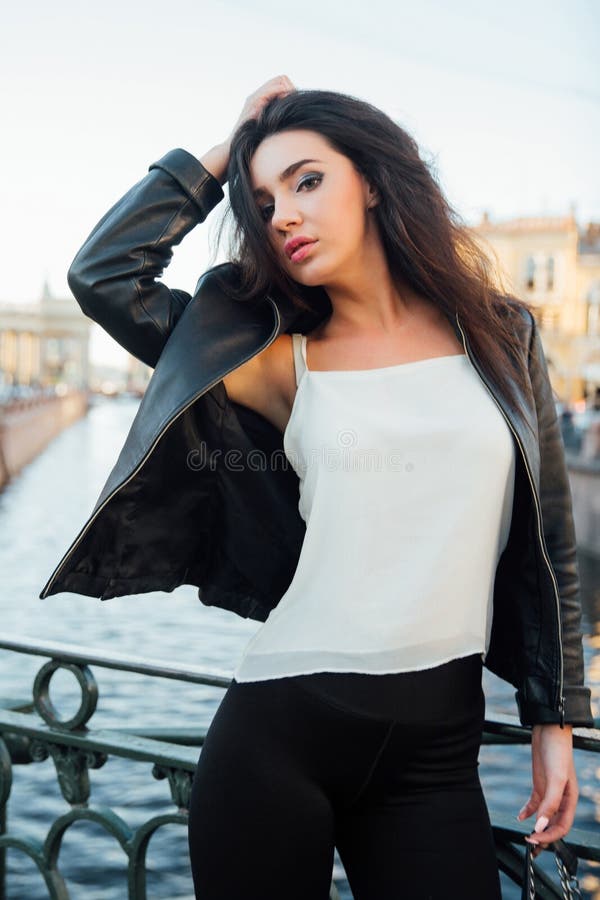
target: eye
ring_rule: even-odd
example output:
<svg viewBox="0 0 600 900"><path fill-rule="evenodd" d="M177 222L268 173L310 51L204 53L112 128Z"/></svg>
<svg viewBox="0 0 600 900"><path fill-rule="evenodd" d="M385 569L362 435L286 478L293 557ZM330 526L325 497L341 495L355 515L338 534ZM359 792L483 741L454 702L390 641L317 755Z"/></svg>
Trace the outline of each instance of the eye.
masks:
<svg viewBox="0 0 600 900"><path fill-rule="evenodd" d="M323 175L321 174L310 174L300 183L299 188L309 183L310 182L318 184L322 181Z"/></svg>
<svg viewBox="0 0 600 900"><path fill-rule="evenodd" d="M259 210L262 220L266 222L270 217L269 210L272 209L272 205L268 205L263 207Z"/></svg>
<svg viewBox="0 0 600 900"><path fill-rule="evenodd" d="M314 188L320 184L323 179L323 174L319 173L313 173L315 174L310 174L300 181L298 187L298 191L306 185L309 185L308 190L314 190ZM259 212L263 221L268 221L271 214L269 211L273 209L273 205L271 203L260 208Z"/></svg>

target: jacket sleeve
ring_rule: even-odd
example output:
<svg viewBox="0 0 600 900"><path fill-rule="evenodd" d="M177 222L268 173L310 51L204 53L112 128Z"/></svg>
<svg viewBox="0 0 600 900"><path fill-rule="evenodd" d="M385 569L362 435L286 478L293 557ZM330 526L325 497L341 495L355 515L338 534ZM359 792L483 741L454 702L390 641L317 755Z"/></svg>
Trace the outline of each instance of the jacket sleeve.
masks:
<svg viewBox="0 0 600 900"><path fill-rule="evenodd" d="M590 689L584 685L584 666L581 623L580 589L576 549L576 540L570 486L562 436L542 342L534 316L529 353L529 370L537 411L540 457L540 495L544 540L558 586L563 657L564 722L568 724L593 727ZM547 709L541 710L527 710L530 721L547 722Z"/></svg>
<svg viewBox="0 0 600 900"><path fill-rule="evenodd" d="M170 151L149 167L148 173L108 210L89 235L73 260L67 275L68 284L83 312L98 324L129 352L150 366L155 366L170 333L192 296L183 290L172 290L158 280L171 259L172 250L194 226L203 221L224 195L220 184L191 153L179 148Z"/></svg>

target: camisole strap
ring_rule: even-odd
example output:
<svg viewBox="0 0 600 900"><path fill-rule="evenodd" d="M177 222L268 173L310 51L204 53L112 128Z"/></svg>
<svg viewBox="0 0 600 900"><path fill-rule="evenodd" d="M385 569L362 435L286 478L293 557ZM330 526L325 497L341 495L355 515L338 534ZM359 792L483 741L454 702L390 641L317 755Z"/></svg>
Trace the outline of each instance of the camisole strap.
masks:
<svg viewBox="0 0 600 900"><path fill-rule="evenodd" d="M296 385L298 385L303 374L306 369L304 342L304 336L300 333L292 333L294 361L296 378Z"/></svg>
<svg viewBox="0 0 600 900"><path fill-rule="evenodd" d="M305 368L305 370L308 370L307 357L306 353L307 337L305 334L303 334L301 344L302 355Z"/></svg>

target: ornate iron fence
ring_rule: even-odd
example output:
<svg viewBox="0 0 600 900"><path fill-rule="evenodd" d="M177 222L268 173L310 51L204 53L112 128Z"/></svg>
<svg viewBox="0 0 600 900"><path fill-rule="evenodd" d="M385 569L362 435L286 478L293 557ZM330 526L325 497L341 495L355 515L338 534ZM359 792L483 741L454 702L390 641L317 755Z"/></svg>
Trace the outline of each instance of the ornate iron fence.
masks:
<svg viewBox="0 0 600 900"><path fill-rule="evenodd" d="M73 823L84 820L98 823L118 843L126 859L128 900L146 900L146 853L151 837L163 826L171 822L187 826L187 814L192 778L205 734L196 729L153 728L90 729L89 724L98 703L98 686L90 666L226 688L232 678L219 672L103 653L73 645L40 642L24 638L0 638L0 649L49 658L35 676L31 698L0 697L0 900L6 896L5 856L8 847L24 853L33 861L45 883L50 900L69 900L69 893L58 862L64 836ZM132 828L112 808L91 803L89 771L104 766L108 759L117 757L149 763L154 779L167 779L174 811L152 817L136 828ZM10 827L7 814L14 766L32 763L52 759L58 784L67 810L50 824L44 841L39 841ZM531 826L490 810L499 866L515 883L521 884L525 855L524 836L531 831ZM59 669L71 672L80 686L79 706L73 714L62 717L50 699L50 681ZM498 715L485 723L483 743L529 743L532 730L520 725L515 717ZM574 828L568 834L568 845L579 857L600 862L600 835ZM600 752L600 730L596 729L574 729L574 748L596 753ZM561 896L537 865L538 896L544 900ZM332 879L329 900L339 900L338 890Z"/></svg>

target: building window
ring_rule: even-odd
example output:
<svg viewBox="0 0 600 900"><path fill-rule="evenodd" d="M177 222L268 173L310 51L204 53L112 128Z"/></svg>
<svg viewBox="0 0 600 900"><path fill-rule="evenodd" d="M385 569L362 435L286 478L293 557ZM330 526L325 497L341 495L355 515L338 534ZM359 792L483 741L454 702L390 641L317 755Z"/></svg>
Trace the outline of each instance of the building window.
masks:
<svg viewBox="0 0 600 900"><path fill-rule="evenodd" d="M593 303L589 303L587 309L587 335L593 337L600 336L600 305Z"/></svg>
<svg viewBox="0 0 600 900"><path fill-rule="evenodd" d="M545 331L556 331L559 329L560 319L560 311L551 307L546 307L542 309L540 319L541 328Z"/></svg>
<svg viewBox="0 0 600 900"><path fill-rule="evenodd" d="M526 261L525 268L525 282L527 290L533 290L535 286L535 261L533 257L529 256Z"/></svg>
<svg viewBox="0 0 600 900"><path fill-rule="evenodd" d="M586 298L587 302L587 335L596 337L600 335L600 279L591 284Z"/></svg>
<svg viewBox="0 0 600 900"><path fill-rule="evenodd" d="M548 257L547 261L546 278L546 286L548 291L552 291L554 287L555 271L554 257Z"/></svg>

